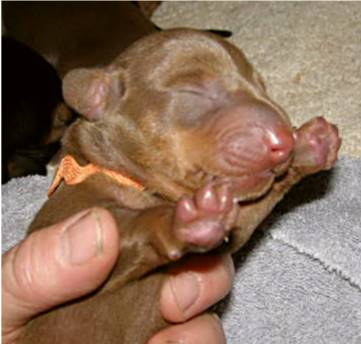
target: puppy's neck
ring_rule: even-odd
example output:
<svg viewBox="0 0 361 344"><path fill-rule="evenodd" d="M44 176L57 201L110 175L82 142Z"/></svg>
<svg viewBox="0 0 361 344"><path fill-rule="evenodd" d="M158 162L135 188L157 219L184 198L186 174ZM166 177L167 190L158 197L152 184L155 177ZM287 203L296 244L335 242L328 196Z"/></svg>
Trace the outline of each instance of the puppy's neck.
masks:
<svg viewBox="0 0 361 344"><path fill-rule="evenodd" d="M109 169L122 174L138 182L142 185L151 193L171 201L176 201L184 194L193 194L192 189L186 187L183 183L177 182L171 178L139 165L128 157L122 150L122 145L119 141L115 146L113 142L109 143L106 137L101 137L104 131L90 123L85 122L81 120L71 126L64 137L63 142L64 147L63 152L63 156L70 153L79 164L83 166L90 163L105 169Z"/></svg>

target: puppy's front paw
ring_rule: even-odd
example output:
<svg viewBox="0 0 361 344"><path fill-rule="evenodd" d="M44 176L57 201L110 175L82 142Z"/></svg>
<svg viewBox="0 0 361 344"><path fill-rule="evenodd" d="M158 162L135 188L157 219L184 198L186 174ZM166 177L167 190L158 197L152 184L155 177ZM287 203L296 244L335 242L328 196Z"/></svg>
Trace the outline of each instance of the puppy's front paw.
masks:
<svg viewBox="0 0 361 344"><path fill-rule="evenodd" d="M197 252L202 252L215 247L221 243L227 236L235 222L238 209L233 203L233 199L232 194L227 185L217 185L209 183L202 188L196 191L193 197L183 196L178 202L176 208L174 222L174 230L178 238L188 246L190 251Z"/></svg>
<svg viewBox="0 0 361 344"><path fill-rule="evenodd" d="M337 154L341 144L341 140L336 126L328 122L322 117L317 117L302 125L295 133L296 142L295 149L295 156L293 164L293 167L305 174L309 174L318 172L322 170L327 170L331 168L337 159Z"/></svg>

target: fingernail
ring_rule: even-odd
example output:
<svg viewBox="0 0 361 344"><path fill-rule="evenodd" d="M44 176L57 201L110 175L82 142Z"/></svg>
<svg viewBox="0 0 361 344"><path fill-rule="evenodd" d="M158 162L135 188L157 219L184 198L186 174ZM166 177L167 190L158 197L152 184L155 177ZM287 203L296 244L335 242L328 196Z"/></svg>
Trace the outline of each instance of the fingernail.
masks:
<svg viewBox="0 0 361 344"><path fill-rule="evenodd" d="M101 254L103 250L102 226L99 215L95 209L92 209L81 217L75 222L70 224L65 230L62 235L62 240L63 258L69 263L73 265L82 265L94 257Z"/></svg>
<svg viewBox="0 0 361 344"><path fill-rule="evenodd" d="M178 275L171 277L170 282L171 289L174 296L177 304L180 310L184 313L195 303L198 298L200 294L200 282L198 277L196 273L190 272L185 272Z"/></svg>

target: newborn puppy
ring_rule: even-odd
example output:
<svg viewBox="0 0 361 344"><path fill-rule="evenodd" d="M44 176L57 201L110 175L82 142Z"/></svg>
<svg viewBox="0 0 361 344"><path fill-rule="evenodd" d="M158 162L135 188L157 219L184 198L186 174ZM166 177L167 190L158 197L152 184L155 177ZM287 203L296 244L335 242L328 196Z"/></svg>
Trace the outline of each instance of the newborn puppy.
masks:
<svg viewBox="0 0 361 344"><path fill-rule="evenodd" d="M67 103L84 116L72 125L64 137L64 157L50 191L51 196L32 223L31 232L59 221L83 209L95 206L103 207L111 211L118 224L121 239L119 259L108 281L92 295L44 314L29 323L20 343L96 343L143 343L156 331L167 325L158 311L159 289L166 273L165 269L159 269L189 253L201 253L220 247L235 252L245 243L259 224L292 186L306 175L331 168L336 159L340 143L336 127L321 118L315 118L298 129L293 129L285 112L268 97L260 77L237 48L214 34L194 30L178 29L156 33L139 40L106 67L71 71L64 79L63 93Z"/></svg>

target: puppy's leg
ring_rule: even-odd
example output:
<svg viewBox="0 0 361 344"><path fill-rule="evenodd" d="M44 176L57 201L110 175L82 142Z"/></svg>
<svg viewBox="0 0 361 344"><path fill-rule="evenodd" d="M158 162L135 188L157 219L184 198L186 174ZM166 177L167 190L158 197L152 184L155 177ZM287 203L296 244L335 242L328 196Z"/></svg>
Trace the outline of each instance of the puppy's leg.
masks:
<svg viewBox="0 0 361 344"><path fill-rule="evenodd" d="M121 230L122 242L120 250L120 256L114 273L118 275L116 282L117 286L128 281L141 276L159 266L178 259L190 252L205 252L219 245L232 229L238 214L238 206L233 204L232 195L227 186L217 186L210 183L195 192L192 197L184 196L175 205L165 204L143 210L133 210L110 206L108 208L115 217Z"/></svg>
<svg viewBox="0 0 361 344"><path fill-rule="evenodd" d="M210 183L195 192L193 196L184 196L176 203L166 202L156 198L146 201L136 202L131 206L122 203L122 198L128 198L132 190L117 186L109 177L99 174L87 179L80 184L70 186L64 185L55 192L41 210L32 225L31 230L40 229L60 221L82 210L93 207L102 207L109 210L116 220L120 234L120 256L113 275L117 281L117 286L125 284L129 280L140 277L152 270L169 262L179 259L188 252L205 252L219 245L229 233L237 216L238 207L234 206L230 190L225 186L214 185ZM142 199L147 196L140 193L133 197Z"/></svg>

